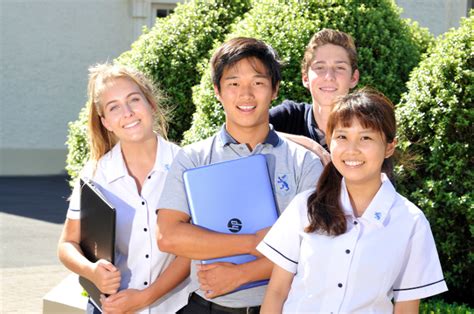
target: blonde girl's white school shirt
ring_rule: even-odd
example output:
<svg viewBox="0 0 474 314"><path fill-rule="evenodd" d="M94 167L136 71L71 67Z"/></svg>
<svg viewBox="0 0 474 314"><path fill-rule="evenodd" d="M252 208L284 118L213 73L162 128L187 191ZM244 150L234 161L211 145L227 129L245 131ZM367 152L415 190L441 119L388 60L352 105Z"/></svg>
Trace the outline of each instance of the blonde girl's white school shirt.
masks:
<svg viewBox="0 0 474 314"><path fill-rule="evenodd" d="M99 160L95 174L93 174L92 164L87 164L81 173L81 177L89 177L104 195L116 208L116 242L115 265L121 270L121 279L120 290L131 288L141 290L149 287L173 260L175 256L159 251L156 240L156 213L157 205L162 193L165 179L172 161L180 148L158 136L157 154L154 166L143 185L141 195L138 192L135 181L128 173L121 151L120 143L116 144L113 148ZM187 304L188 295L186 291L187 279L183 283L148 307L142 309L137 313L174 313ZM74 188L71 198L67 215L68 219L80 219L80 188L78 182Z"/></svg>
<svg viewBox="0 0 474 314"><path fill-rule="evenodd" d="M295 274L288 297L283 308L283 312L311 312L346 313L350 312L381 313L393 312L392 298L397 302L424 298L441 293L447 290L432 233L428 222L421 210L405 198L398 194L386 176L382 173L382 185L363 215L357 219L354 215L344 180L342 182L340 199L347 218L347 230L344 234L334 237L321 234L304 232L304 228L310 224L307 215L307 200L312 191L306 191L296 196L257 248L261 252L273 262L287 271Z"/></svg>

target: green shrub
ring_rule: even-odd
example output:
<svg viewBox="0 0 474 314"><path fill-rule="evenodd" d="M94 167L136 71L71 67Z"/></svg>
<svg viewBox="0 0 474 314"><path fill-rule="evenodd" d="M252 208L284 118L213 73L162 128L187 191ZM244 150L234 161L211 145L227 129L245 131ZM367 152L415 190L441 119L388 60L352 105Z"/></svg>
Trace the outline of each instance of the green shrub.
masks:
<svg viewBox="0 0 474 314"><path fill-rule="evenodd" d="M391 0L306 0L298 1L254 0L251 8L240 21L236 22L226 39L238 36L256 37L262 39L274 47L286 64L282 72L282 80L279 96L275 103L279 103L286 98L302 101L311 101L310 94L301 84L300 64L306 44L315 32L325 27L339 29L352 35L355 39L359 55L359 64L361 75L359 86L370 85L379 89L388 95L394 102L398 102L401 94L406 91L405 84L411 71L417 64L432 39L427 31L410 22L399 17L399 9ZM223 110L213 95L209 68L204 73L200 85L193 88L193 98L196 108L191 129L185 133L185 142L189 143L206 137L214 133L224 120ZM221 43L216 43L216 47Z"/></svg>
<svg viewBox="0 0 474 314"><path fill-rule="evenodd" d="M401 160L397 170L399 190L421 208L425 213L431 224L449 290L444 299L472 304L474 289L474 202L473 197L474 185L473 156L474 112L473 108L474 92L474 31L474 17L471 10L471 16L463 21L459 29L453 29L437 40L424 59L413 72L407 85L408 90L397 107L397 117L399 124L399 139L401 149L411 157L411 161Z"/></svg>
<svg viewBox="0 0 474 314"><path fill-rule="evenodd" d="M416 21L413 21L409 19L403 19L404 23L406 23L409 28L411 35L412 38L415 42L417 46L422 54L426 53L429 48L435 43L435 39L428 29L426 28L421 27Z"/></svg>
<svg viewBox="0 0 474 314"><path fill-rule="evenodd" d="M469 307L464 304L458 305L457 303L449 304L439 299L427 299L421 301L419 309L419 314L472 314L474 311L474 309Z"/></svg>
<svg viewBox="0 0 474 314"><path fill-rule="evenodd" d="M72 187L75 178L79 175L82 168L84 164L89 158L89 150L87 138L87 109L88 103L86 106L81 109L78 119L74 121L68 123L68 128L69 132L67 138L66 144L68 148L68 152L66 162L66 170L71 178L70 183Z"/></svg>
<svg viewBox="0 0 474 314"><path fill-rule="evenodd" d="M203 58L209 57L209 52L215 41L222 41L233 21L249 9L249 0L228 1L224 0L197 0L178 5L174 13L164 19L158 19L155 25L150 31L146 31L132 46L131 50L124 53L117 59L121 63L131 65L149 75L162 89L168 97L168 106L171 110L169 138L180 142L183 132L190 128L192 114L195 110L192 101L192 87L200 81L200 75L197 68Z"/></svg>
<svg viewBox="0 0 474 314"><path fill-rule="evenodd" d="M209 51L216 41L220 42L228 31L229 27L235 19L239 18L249 7L249 0L197 0L178 5L174 13L163 19L158 19L154 27L150 30L146 30L132 46L131 50L124 53L116 60L121 63L133 66L149 75L154 81L165 93L168 99L163 105L170 109L169 138L177 142L181 140L183 132L189 128L194 107L192 100L192 86L200 82L199 65L203 58L209 57ZM86 118L86 105L80 112L78 120L70 123L67 142L68 150L67 164L66 169L73 180L76 176L88 157Z"/></svg>

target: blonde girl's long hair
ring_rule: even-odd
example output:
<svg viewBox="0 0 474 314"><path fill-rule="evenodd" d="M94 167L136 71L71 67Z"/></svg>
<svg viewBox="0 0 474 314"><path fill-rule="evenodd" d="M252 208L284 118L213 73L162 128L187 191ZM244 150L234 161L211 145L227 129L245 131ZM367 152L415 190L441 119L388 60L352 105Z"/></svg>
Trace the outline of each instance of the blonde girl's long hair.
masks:
<svg viewBox="0 0 474 314"><path fill-rule="evenodd" d="M145 75L134 68L117 64L105 63L92 66L89 70L88 95L88 135L90 154L90 159L95 163L104 155L113 148L118 141L116 136L102 125L101 118L104 114L103 109L103 104L100 103L101 97L105 90L111 86L116 79L123 78L128 79L136 83L147 100L152 107L154 114L154 130L163 137L167 139L167 123L166 112L158 104L163 98L159 91Z"/></svg>

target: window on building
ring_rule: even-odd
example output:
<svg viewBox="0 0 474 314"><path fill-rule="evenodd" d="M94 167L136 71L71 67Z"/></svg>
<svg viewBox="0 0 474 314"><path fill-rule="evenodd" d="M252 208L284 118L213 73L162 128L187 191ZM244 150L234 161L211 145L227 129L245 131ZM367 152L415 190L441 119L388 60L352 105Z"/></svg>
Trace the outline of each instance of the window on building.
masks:
<svg viewBox="0 0 474 314"><path fill-rule="evenodd" d="M176 4L172 3L152 3L151 7L150 22L150 27L154 25L157 18L163 18L167 16L173 12L176 6Z"/></svg>

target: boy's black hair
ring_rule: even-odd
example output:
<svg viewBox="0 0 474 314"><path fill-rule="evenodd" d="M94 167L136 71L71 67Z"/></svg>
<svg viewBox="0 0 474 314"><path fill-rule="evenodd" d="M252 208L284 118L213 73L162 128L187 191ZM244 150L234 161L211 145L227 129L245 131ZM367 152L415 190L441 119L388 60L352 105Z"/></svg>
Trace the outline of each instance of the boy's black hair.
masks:
<svg viewBox="0 0 474 314"><path fill-rule="evenodd" d="M253 38L241 37L237 37L226 42L216 50L211 59L211 76L214 84L219 90L221 89L220 82L225 68L235 65L239 61L246 58L256 58L262 62L266 69L267 73L271 80L273 90L275 90L281 80L281 63L275 50L269 45L260 40Z"/></svg>

